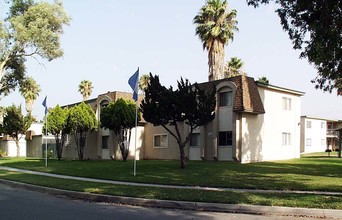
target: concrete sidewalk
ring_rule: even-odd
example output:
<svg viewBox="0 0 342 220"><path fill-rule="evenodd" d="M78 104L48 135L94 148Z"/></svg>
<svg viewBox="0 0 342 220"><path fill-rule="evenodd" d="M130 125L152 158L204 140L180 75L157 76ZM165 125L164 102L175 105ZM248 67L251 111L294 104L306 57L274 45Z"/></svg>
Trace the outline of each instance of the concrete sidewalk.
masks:
<svg viewBox="0 0 342 220"><path fill-rule="evenodd" d="M208 203L186 202L179 201L159 200L135 198L115 196L69 191L21 183L0 179L0 183L14 187L18 187L37 191L70 198L98 202L115 203L129 205L149 207L180 209L203 211L225 212L232 213L254 214L257 215L305 217L313 218L336 219L342 219L342 210L316 209L300 208L278 207L266 206L244 205L226 204ZM32 171L0 166L0 170L4 170L52 177L85 181L104 183L125 185L153 187L175 188L188 189L213 190L224 190L248 192L257 192L264 193L268 192L275 193L306 193L301 191L282 191L278 190L274 191L262 190L250 190L240 189L220 188L198 187L149 184L145 184L128 182L114 181L68 176ZM309 194L330 195L334 195L341 196L341 193L319 192L312 192Z"/></svg>

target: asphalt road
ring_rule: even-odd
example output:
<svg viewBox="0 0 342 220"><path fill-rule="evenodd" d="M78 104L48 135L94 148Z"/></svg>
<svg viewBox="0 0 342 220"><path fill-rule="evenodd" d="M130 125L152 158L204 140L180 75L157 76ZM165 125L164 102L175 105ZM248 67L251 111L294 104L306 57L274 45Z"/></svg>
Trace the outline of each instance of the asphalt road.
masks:
<svg viewBox="0 0 342 220"><path fill-rule="evenodd" d="M261 219L265 220L278 219L297 219L292 217L259 216L251 215L206 212L179 210L172 210L151 208L127 206L112 204L107 204L95 203L56 197L48 194L25 190L18 188L14 188L0 184L0 218L5 220L18 219L39 219L50 220L61 219L66 220L70 219L75 220L80 219L84 220L119 219L146 219L150 220L157 219L167 220L172 219L195 219L218 220L229 219L248 220Z"/></svg>

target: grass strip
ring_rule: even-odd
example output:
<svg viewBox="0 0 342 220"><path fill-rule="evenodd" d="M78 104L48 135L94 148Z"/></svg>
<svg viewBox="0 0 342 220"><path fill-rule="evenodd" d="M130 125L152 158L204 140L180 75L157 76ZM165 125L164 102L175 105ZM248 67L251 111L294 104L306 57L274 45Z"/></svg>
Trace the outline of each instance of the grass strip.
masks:
<svg viewBox="0 0 342 220"><path fill-rule="evenodd" d="M228 162L196 161L188 161L186 169L179 169L179 161L161 161L145 160L137 162L137 176L133 177L133 161L126 161L128 162L106 160L72 161L65 160L60 161L50 158L48 167L45 167L45 161L41 159L34 159L16 158L0 159L0 165L37 171L74 176L102 179L134 182L164 184L217 187L236 188L274 190L328 191L342 192L342 165L341 158L329 157L324 153L320 155L316 154L298 159L282 161L243 164Z"/></svg>
<svg viewBox="0 0 342 220"><path fill-rule="evenodd" d="M109 195L133 197L138 198L172 200L198 202L220 203L231 204L244 204L255 205L274 206L296 207L311 208L334 209L342 209L342 196L328 196L301 194L294 194L254 193L232 192L226 191L222 192L201 190L179 189L172 189L149 187L145 187L118 185L107 184L90 182L64 179L27 174L5 171L0 171L0 178L3 179L54 188L75 191Z"/></svg>

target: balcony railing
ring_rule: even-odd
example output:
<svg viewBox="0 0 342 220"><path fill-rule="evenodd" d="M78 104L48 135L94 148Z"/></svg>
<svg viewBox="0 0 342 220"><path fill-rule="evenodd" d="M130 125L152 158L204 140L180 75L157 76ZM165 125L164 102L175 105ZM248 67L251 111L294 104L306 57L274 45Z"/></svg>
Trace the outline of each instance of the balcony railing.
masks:
<svg viewBox="0 0 342 220"><path fill-rule="evenodd" d="M338 137L338 132L332 129L328 129L327 132L327 136L331 136Z"/></svg>

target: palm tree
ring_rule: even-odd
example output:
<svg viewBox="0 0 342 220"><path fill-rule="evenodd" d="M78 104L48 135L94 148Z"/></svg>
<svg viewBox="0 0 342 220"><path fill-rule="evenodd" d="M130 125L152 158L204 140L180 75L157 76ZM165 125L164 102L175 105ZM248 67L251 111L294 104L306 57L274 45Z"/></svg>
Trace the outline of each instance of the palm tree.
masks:
<svg viewBox="0 0 342 220"><path fill-rule="evenodd" d="M234 31L238 31L236 18L236 10L227 11L227 1L215 0L207 0L206 4L200 9L199 13L195 17L193 21L197 26L196 29L196 35L198 35L203 44L203 49L208 51L209 79L210 80L215 80L224 78L224 59L225 55L224 50L225 45L228 45L229 40L233 40L234 35Z"/></svg>
<svg viewBox="0 0 342 220"><path fill-rule="evenodd" d="M94 87L92 86L92 82L91 82L87 80L83 80L83 82L82 80L79 86L79 90L78 90L81 94L83 97L83 101L89 100L88 99L91 94L92 94L92 90Z"/></svg>
<svg viewBox="0 0 342 220"><path fill-rule="evenodd" d="M224 74L225 72L225 77L228 78L241 75L247 75L243 72L242 68L244 64L242 60L236 57L232 57L230 61L226 63Z"/></svg>
<svg viewBox="0 0 342 220"><path fill-rule="evenodd" d="M144 74L140 77L139 82L139 89L144 92L146 89L148 85L149 81L149 76L148 74Z"/></svg>
<svg viewBox="0 0 342 220"><path fill-rule="evenodd" d="M26 77L22 82L20 86L20 92L24 98L25 100L25 107L28 114L31 114L33 108L33 104L39 95L40 90L41 92L40 85L31 77Z"/></svg>
<svg viewBox="0 0 342 220"><path fill-rule="evenodd" d="M259 77L257 81L266 85L269 85L269 79L268 81L267 77L264 76L260 78Z"/></svg>

